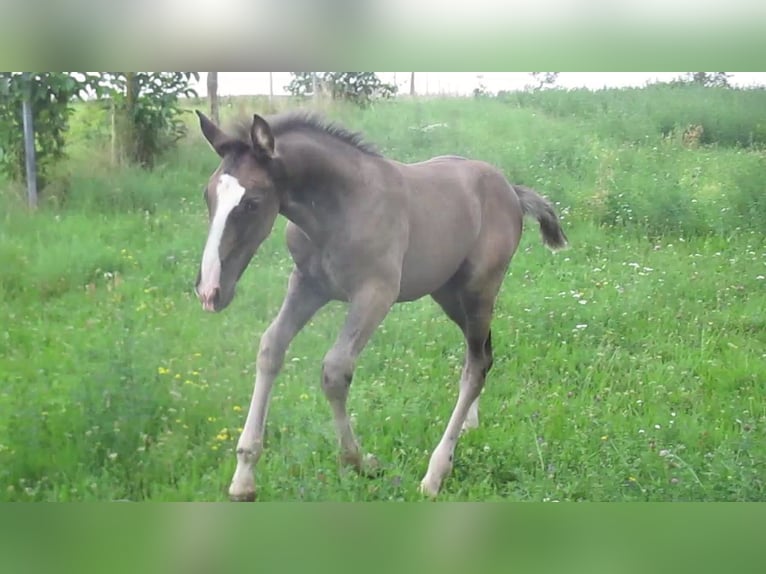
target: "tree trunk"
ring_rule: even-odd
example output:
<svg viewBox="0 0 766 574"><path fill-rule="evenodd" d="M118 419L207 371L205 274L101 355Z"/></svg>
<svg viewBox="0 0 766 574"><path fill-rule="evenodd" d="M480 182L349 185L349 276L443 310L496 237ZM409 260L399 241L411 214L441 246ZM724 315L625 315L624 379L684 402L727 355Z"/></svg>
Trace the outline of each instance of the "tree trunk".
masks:
<svg viewBox="0 0 766 574"><path fill-rule="evenodd" d="M139 80L136 72L127 72L126 109L129 127L128 136L128 152L131 162L141 164L143 157L142 148L139 134L134 121L136 108L139 95Z"/></svg>
<svg viewBox="0 0 766 574"><path fill-rule="evenodd" d="M212 121L217 124L220 124L218 90L218 72L207 72L207 89L210 107L210 112Z"/></svg>
<svg viewBox="0 0 766 574"><path fill-rule="evenodd" d="M136 72L123 72L125 79L125 99L121 105L113 106L113 118L112 122L113 138L115 151L112 156L118 163L140 163L141 150L134 119L136 106L139 94L139 79Z"/></svg>
<svg viewBox="0 0 766 574"><path fill-rule="evenodd" d="M111 122L111 134L110 157L112 166L116 166L120 163L119 159L118 148L117 125L117 118L118 112L114 97L112 97L110 102Z"/></svg>
<svg viewBox="0 0 766 574"><path fill-rule="evenodd" d="M414 97L415 95L415 72L411 72L410 79L410 96Z"/></svg>

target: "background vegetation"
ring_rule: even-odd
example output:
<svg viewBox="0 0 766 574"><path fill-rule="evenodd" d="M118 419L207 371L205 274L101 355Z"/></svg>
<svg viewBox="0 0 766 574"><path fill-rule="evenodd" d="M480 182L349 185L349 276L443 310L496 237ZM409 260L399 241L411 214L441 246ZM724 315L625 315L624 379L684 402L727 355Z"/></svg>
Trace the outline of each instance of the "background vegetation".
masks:
<svg viewBox="0 0 766 574"><path fill-rule="evenodd" d="M556 201L573 247L555 256L543 249L534 225L529 225L500 297L494 325L496 361L482 398L481 428L462 437L454 471L443 490L443 500L766 500L766 309L765 92L677 85L597 92L548 90L470 99L417 99L376 102L365 109L327 103L326 114L364 133L390 157L409 162L448 152L496 162L512 181L533 186ZM18 183L0 185L0 414L0 500L223 500L234 465L233 451L249 400L257 339L280 305L291 263L278 227L246 271L232 309L218 316L203 314L191 291L206 233L206 211L199 192L218 163L187 114L189 135L157 159L152 171L110 162L108 113L94 103L76 105L66 138L68 190L63 197L49 192L35 214L25 209ZM463 353L462 337L429 299L395 307L361 358L349 401L361 442L385 463L385 475L372 481L338 471L331 415L319 388L320 360L340 325L344 307L332 304L296 339L275 389L268 425L267 450L256 472L260 500L418 500L417 486L453 406ZM222 98L223 119L267 107L263 98Z"/></svg>

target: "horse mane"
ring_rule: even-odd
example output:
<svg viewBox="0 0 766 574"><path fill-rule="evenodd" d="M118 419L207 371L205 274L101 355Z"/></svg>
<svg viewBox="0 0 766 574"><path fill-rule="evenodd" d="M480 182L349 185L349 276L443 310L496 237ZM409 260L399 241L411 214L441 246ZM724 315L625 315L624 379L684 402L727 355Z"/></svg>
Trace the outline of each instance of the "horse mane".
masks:
<svg viewBox="0 0 766 574"><path fill-rule="evenodd" d="M365 154L379 157L383 156L374 145L366 140L361 133L351 131L340 125L312 112L290 112L266 117L275 138L287 133L296 132L314 133L328 135L334 139L351 146ZM250 131L253 120L240 120L234 124L233 131L236 138L249 147L250 143Z"/></svg>

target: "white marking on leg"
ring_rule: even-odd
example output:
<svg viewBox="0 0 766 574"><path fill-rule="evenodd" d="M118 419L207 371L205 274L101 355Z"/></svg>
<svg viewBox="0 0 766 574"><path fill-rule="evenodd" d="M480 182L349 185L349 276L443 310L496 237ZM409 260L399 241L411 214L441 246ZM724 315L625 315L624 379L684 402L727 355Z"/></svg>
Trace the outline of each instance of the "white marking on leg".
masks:
<svg viewBox="0 0 766 574"><path fill-rule="evenodd" d="M246 421L237 445L237 465L229 490L230 497L234 500L252 500L255 496L254 468L263 451L263 438L270 394L275 380L283 364L286 351L291 341L310 319L327 301L325 297L309 288L302 282L299 272L294 271L290 278L287 295L277 316L261 337L259 348L254 389Z"/></svg>
<svg viewBox="0 0 766 574"><path fill-rule="evenodd" d="M464 422L462 427L463 431L465 431L478 428L479 424L479 414L478 409L479 399L477 398L471 405L468 411L465 422Z"/></svg>
<svg viewBox="0 0 766 574"><path fill-rule="evenodd" d="M239 438L237 446L237 464L229 490L230 497L237 500L252 500L255 495L254 468L261 456L263 449L263 437L270 393L277 373L267 373L258 367L253 393L244 428Z"/></svg>
<svg viewBox="0 0 766 574"><path fill-rule="evenodd" d="M438 493L444 478L452 471L454 451L469 412L477 401L483 383L480 365L474 360L469 358L461 379L458 399L445 431L439 443L432 453L426 474L420 485L421 492L434 498Z"/></svg>
<svg viewBox="0 0 766 574"><path fill-rule="evenodd" d="M219 248L229 214L240 202L245 193L245 189L235 177L223 173L219 178L216 188L216 210L210 228L202 259L199 292L200 297L206 310L212 310L212 301L216 291L220 286L221 260L220 262Z"/></svg>

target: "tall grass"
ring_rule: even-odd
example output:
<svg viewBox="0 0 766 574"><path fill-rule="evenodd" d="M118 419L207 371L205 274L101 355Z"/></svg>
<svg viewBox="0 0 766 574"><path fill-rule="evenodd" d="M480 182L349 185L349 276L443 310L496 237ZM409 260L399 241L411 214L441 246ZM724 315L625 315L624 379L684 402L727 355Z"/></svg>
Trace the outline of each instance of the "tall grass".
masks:
<svg viewBox="0 0 766 574"><path fill-rule="evenodd" d="M589 131L604 137L640 143L658 136L666 137L685 130L690 126L702 126L700 143L734 147L763 146L766 142L766 89L749 89L707 88L695 85L656 84L642 88L606 89L594 92L585 89L565 90L558 89L535 92L513 92L500 97L509 104L524 108L538 109L549 115L581 122Z"/></svg>
<svg viewBox="0 0 766 574"><path fill-rule="evenodd" d="M626 118L639 103L649 113L667 103L665 92L653 90L593 94L540 93L518 100L424 100L383 103L365 111L331 106L325 113L377 142L385 154L407 162L445 153L464 154L497 163L516 182L534 186L557 201L573 249L554 256L542 247L533 225L526 232L499 299L493 329L497 357L481 402L481 428L462 437L453 474L444 487L444 500L765 500L766 452L766 246L763 235L763 152L756 146L688 143L659 131L628 138L614 115L621 105ZM191 291L208 222L200 190L218 163L189 117L190 137L151 172L109 167L107 136L87 129L88 109L74 118L67 191L45 198L38 213L27 212L16 188L4 184L0 217L0 442L0 500L222 500L233 468L233 448L248 404L257 339L278 310L291 264L279 224L245 273L231 310L215 317L202 313ZM362 444L384 460L384 476L371 480L338 471L331 414L319 388L320 360L340 327L344 306L330 304L295 340L275 390L267 429L267 451L256 472L260 498L267 500L418 500L416 487L453 406L463 354L462 336L433 303L423 300L394 308L360 359L349 403ZM243 99L223 108L228 115L262 110L263 102ZM707 92L685 91L689 109L706 105Z"/></svg>

